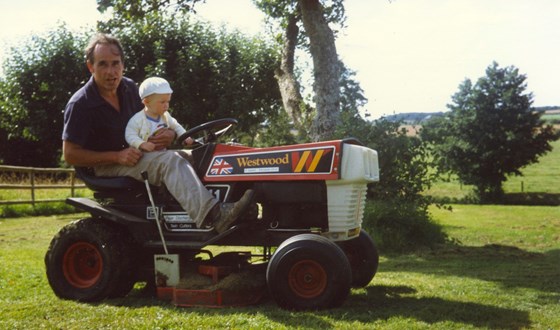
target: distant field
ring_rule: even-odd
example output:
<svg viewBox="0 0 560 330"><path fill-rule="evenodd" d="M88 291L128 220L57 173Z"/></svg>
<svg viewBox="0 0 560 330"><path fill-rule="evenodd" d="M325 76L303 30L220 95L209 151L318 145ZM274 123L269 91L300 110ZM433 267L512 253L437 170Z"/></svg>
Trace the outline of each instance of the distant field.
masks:
<svg viewBox="0 0 560 330"><path fill-rule="evenodd" d="M552 111L548 111L540 117L548 123L555 124L556 124L560 123L560 110L556 110Z"/></svg>

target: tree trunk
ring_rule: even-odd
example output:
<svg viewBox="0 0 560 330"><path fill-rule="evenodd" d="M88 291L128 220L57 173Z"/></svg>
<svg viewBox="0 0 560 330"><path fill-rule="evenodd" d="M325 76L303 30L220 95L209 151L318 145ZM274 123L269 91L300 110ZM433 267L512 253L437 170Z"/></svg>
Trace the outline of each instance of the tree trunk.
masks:
<svg viewBox="0 0 560 330"><path fill-rule="evenodd" d="M339 117L340 94L339 87L340 70L334 37L333 33L324 17L322 4L317 0L298 0L300 7L304 27L310 43L310 52L313 60L314 72L314 99L317 111L317 115L314 122L311 133L311 138L315 141L333 139L335 130Z"/></svg>
<svg viewBox="0 0 560 330"><path fill-rule="evenodd" d="M278 82L279 87L284 107L297 130L301 129L301 109L305 106L303 100L300 90L300 86L294 74L294 65L295 51L299 29L297 25L298 18L294 15L290 15L285 33L285 38L282 52L281 67L275 71L275 76Z"/></svg>
<svg viewBox="0 0 560 330"><path fill-rule="evenodd" d="M480 204L500 204L504 202L505 193L504 192L501 181L497 182L486 182L478 184L475 189L475 192L478 196Z"/></svg>

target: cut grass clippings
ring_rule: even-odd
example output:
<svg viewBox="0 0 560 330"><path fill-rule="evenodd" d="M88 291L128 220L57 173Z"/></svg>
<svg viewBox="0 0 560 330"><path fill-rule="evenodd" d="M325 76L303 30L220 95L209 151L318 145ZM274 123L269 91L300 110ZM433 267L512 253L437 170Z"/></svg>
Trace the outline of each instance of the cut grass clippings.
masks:
<svg viewBox="0 0 560 330"><path fill-rule="evenodd" d="M84 215L71 215L32 218L0 219L0 309L0 329L184 329L188 328L207 329L373 329L560 329L560 207L528 207L453 205L453 211L431 208L434 217L458 244L438 248L405 255L387 255L382 252L378 274L366 288L353 289L346 302L339 308L322 311L294 312L282 310L268 298L257 305L235 308L183 308L143 295L141 283L125 298L108 300L92 304L57 299L46 281L43 258L51 238L66 223Z"/></svg>

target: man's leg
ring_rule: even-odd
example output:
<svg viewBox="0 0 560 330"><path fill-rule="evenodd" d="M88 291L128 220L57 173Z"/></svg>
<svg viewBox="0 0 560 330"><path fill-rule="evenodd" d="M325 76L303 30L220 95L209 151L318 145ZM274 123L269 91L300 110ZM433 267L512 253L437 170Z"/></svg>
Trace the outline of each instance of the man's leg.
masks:
<svg viewBox="0 0 560 330"><path fill-rule="evenodd" d="M94 172L99 176L129 176L141 181L143 181L141 174L144 170L148 173L148 177L150 184L158 186L165 185L167 189L181 205L184 210L194 219L198 227L200 227L206 216L218 201L214 197L202 184L195 171L188 161L175 151L160 151L145 153L136 166L132 167L117 165L111 165L96 167Z"/></svg>

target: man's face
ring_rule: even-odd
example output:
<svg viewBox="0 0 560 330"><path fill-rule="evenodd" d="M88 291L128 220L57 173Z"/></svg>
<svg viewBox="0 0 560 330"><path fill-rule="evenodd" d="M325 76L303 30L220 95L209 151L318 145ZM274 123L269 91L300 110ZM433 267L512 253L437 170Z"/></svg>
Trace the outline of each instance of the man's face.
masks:
<svg viewBox="0 0 560 330"><path fill-rule="evenodd" d="M124 65L120 54L117 47L115 45L103 44L97 44L93 52L94 64L88 61L87 64L89 70L92 74L95 82L102 93L107 92L111 93L116 91L122 79L124 69Z"/></svg>

